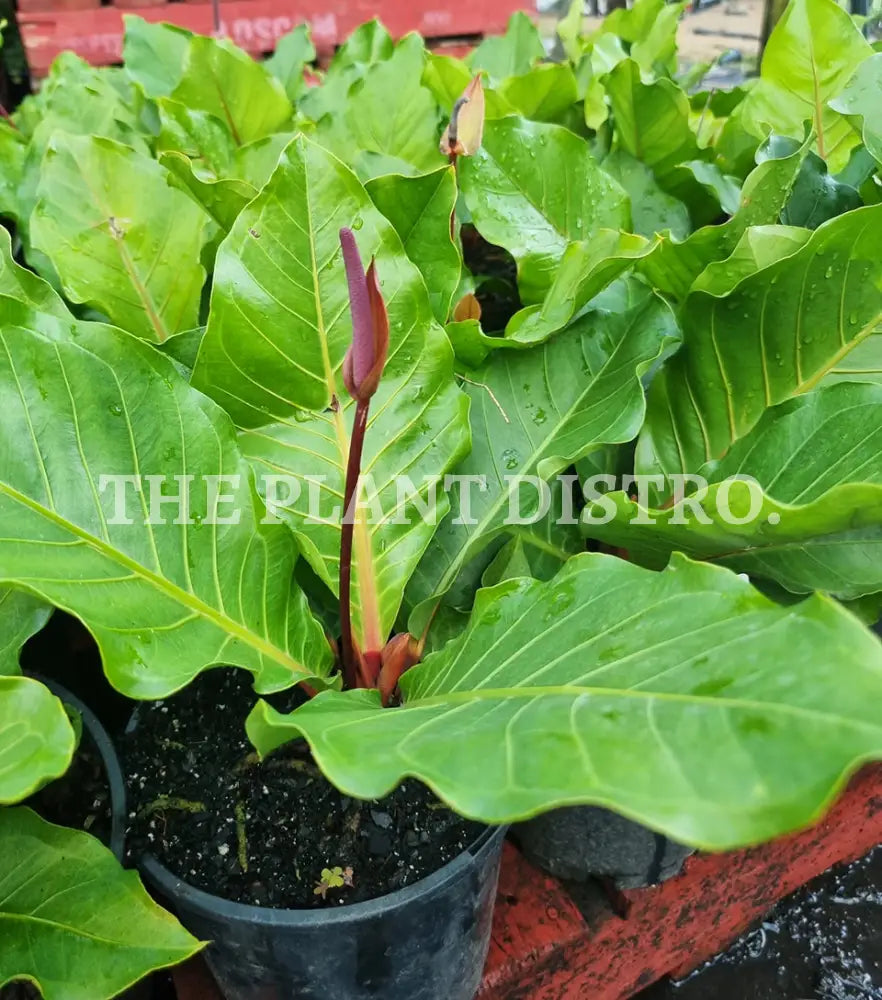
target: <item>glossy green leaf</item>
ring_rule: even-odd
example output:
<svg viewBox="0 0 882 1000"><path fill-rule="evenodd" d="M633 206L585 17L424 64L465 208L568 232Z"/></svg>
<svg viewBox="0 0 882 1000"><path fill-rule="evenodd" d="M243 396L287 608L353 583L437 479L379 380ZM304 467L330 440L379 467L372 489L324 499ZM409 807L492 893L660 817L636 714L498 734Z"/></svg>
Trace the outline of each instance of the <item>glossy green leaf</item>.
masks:
<svg viewBox="0 0 882 1000"><path fill-rule="evenodd" d="M295 132L280 132L244 145L236 151L233 162L233 177L246 182L259 191L269 179L278 164L283 150L295 136Z"/></svg>
<svg viewBox="0 0 882 1000"><path fill-rule="evenodd" d="M376 17L359 25L349 36L344 43L335 53L329 67L328 74L347 68L365 68L389 58L394 50L394 43L386 28Z"/></svg>
<svg viewBox="0 0 882 1000"><path fill-rule="evenodd" d="M668 231L672 239L682 241L688 236L691 230L689 211L685 203L663 191L658 184L651 169L623 150L616 150L602 161L602 168L619 183L628 195L630 200L633 232L649 238Z"/></svg>
<svg viewBox="0 0 882 1000"><path fill-rule="evenodd" d="M376 18L359 26L335 53L319 87L311 87L302 95L297 108L314 121L318 121L325 115L343 115L348 95L357 81L361 80L371 66L389 59L395 50L393 40L382 24Z"/></svg>
<svg viewBox="0 0 882 1000"><path fill-rule="evenodd" d="M361 153L360 160L366 168L371 161L363 157L365 153L391 157L422 171L440 167L445 162L439 151L440 119L436 102L430 90L421 84L425 60L425 47L419 35L411 33L399 42L390 58L367 68L363 78L352 89L344 105L320 121L316 130L316 140L348 162L353 162ZM358 171L364 177L390 172L381 165L377 170L372 168Z"/></svg>
<svg viewBox="0 0 882 1000"><path fill-rule="evenodd" d="M160 129L155 146L157 153L170 152L179 152L191 159L198 170L216 177L226 177L233 174L237 147L228 127L220 118L209 112L192 108L169 98L161 98L156 102L159 116Z"/></svg>
<svg viewBox="0 0 882 1000"><path fill-rule="evenodd" d="M804 227L814 229L830 219L862 206L863 202L857 190L830 174L826 163L812 151L804 160L788 201L781 214L781 221L787 225Z"/></svg>
<svg viewBox="0 0 882 1000"><path fill-rule="evenodd" d="M716 205L726 215L734 215L740 205L741 185L737 178L724 173L716 164L700 160L692 160L679 165L676 169L678 173L687 178L687 182L694 182L701 186L714 202L712 213L716 215ZM671 184L678 184L677 179L672 179ZM695 207L691 212L695 217Z"/></svg>
<svg viewBox="0 0 882 1000"><path fill-rule="evenodd" d="M412 605L445 594L464 565L505 529L512 501L518 501L518 476L536 476L545 481L602 444L625 442L634 438L642 422L645 404L640 378L677 332L673 315L661 299L645 291L635 306L623 313L589 312L551 340L528 351L495 352L483 367L470 374L463 388L471 398L472 452L456 469L457 475L474 477L454 486L452 506L456 514L441 524L415 575L407 597ZM534 514L540 498L536 486L524 485L521 508L524 518Z"/></svg>
<svg viewBox="0 0 882 1000"><path fill-rule="evenodd" d="M673 75L677 69L677 33L680 19L687 6L687 1L659 3L655 0L639 0L634 8L640 13L642 7L647 9L646 25L632 41L630 52L632 57L645 73L662 76ZM652 16L648 15L652 9Z"/></svg>
<svg viewBox="0 0 882 1000"><path fill-rule="evenodd" d="M99 135L126 143L143 152L147 151L147 139L141 117L144 103L143 95L129 84L122 92L115 84L108 68L91 66L72 52L64 52L55 60L48 76L41 86L42 105L40 123L34 134L43 130L46 138L57 129L77 135Z"/></svg>
<svg viewBox="0 0 882 1000"><path fill-rule="evenodd" d="M36 206L31 221L31 237L35 246L46 254L61 277L65 294L73 301L92 305L119 325L145 339L161 343L174 334L197 325L200 296L205 273L199 261L207 216L192 199L168 183L166 172L155 162L109 139L58 135L51 141L45 157Z"/></svg>
<svg viewBox="0 0 882 1000"><path fill-rule="evenodd" d="M106 847L86 833L49 824L27 808L0 809L0 879L4 896L0 906L0 924L3 928L3 948L0 952L0 985L20 977L36 984L45 1000L109 1000L153 970L181 962L198 951L202 945L148 895L135 872L124 870Z"/></svg>
<svg viewBox="0 0 882 1000"><path fill-rule="evenodd" d="M642 82L640 67L632 58L617 63L605 81L606 90L611 104L619 147L651 168L661 183L677 164L701 158L701 152L689 124L689 106L687 96L671 80L662 79L649 83Z"/></svg>
<svg viewBox="0 0 882 1000"><path fill-rule="evenodd" d="M742 439L717 463L711 463L702 470L711 488L663 510L646 510L620 492L591 507L586 532L608 543L627 548L631 560L655 567L663 566L672 550L720 563L755 577L770 578L793 592L826 591L846 600L882 590L882 432L878 420L882 399L882 384L842 382L769 409L754 429ZM736 477L751 477L757 485L725 482ZM614 510L614 520L603 521Z"/></svg>
<svg viewBox="0 0 882 1000"><path fill-rule="evenodd" d="M294 528L306 560L330 589L336 592L340 549L340 511L354 407L342 383L340 369L352 336L348 294L337 234L342 226L354 227L365 264L374 255L391 325L389 356L379 391L372 401L363 462L365 510L356 522L354 627L359 640L384 641L394 621L407 579L434 531L434 524L419 515L415 498L400 495L394 477L407 474L423 500L430 490L424 476L442 476L467 448L466 397L455 387L451 347L433 317L425 284L396 233L349 169L325 150L301 137L290 144L270 182L239 217L217 257L210 319L192 381L220 401L247 432L240 436L242 447L262 473L295 476L301 495L279 504L279 513ZM447 510L446 494L438 490L438 518ZM311 485L308 477L327 477Z"/></svg>
<svg viewBox="0 0 882 1000"><path fill-rule="evenodd" d="M474 224L485 239L508 250L518 262L518 280L522 301L528 304L540 301L553 279L554 269L570 242L590 239L600 228L626 229L629 221L628 199L621 187L602 170L584 140L563 127L511 117L486 123L482 146L473 157L464 158L458 167L460 182Z"/></svg>
<svg viewBox="0 0 882 1000"><path fill-rule="evenodd" d="M153 23L133 14L123 14L125 29L122 54L126 73L141 86L146 94L152 98L169 96L180 81L193 33L169 23Z"/></svg>
<svg viewBox="0 0 882 1000"><path fill-rule="evenodd" d="M874 333L859 344L831 369L820 384L823 386L835 384L842 381L865 381L882 383L882 333L877 329Z"/></svg>
<svg viewBox="0 0 882 1000"><path fill-rule="evenodd" d="M459 284L462 262L458 249L451 238L450 221L457 197L456 182L454 168L447 166L428 174L412 177L390 174L368 182L366 189L376 207L392 224L402 241L406 254L419 269L425 282L435 318L441 323L446 322L453 306L453 298Z"/></svg>
<svg viewBox="0 0 882 1000"><path fill-rule="evenodd" d="M21 219L18 193L24 168L27 145L23 137L10 125L5 122L0 122L0 216L15 220Z"/></svg>
<svg viewBox="0 0 882 1000"><path fill-rule="evenodd" d="M764 50L760 80L745 99L742 110L745 118L760 135L763 128L802 139L805 121L810 121L816 139L817 151L835 173L846 164L850 150L859 140L845 117L826 103L839 95L860 63L872 54L872 49L846 10L833 0L791 0L774 29Z"/></svg>
<svg viewBox="0 0 882 1000"><path fill-rule="evenodd" d="M664 573L650 572L608 555L575 556L550 584L519 578L480 593L466 632L402 678L404 707L384 711L373 692L326 693L286 718L261 702L248 720L249 735L262 754L297 735L305 736L322 771L346 793L366 797L382 796L406 776L416 776L464 815L495 822L520 819L551 807L585 803L607 806L684 842L721 850L774 837L813 821L860 762L882 755L882 731L876 706L882 693L882 645L856 619L830 600L817 596L787 608L774 604L732 573L676 557Z"/></svg>
<svg viewBox="0 0 882 1000"><path fill-rule="evenodd" d="M768 408L811 389L882 321L882 206L859 209L824 224L797 250L759 269L728 272L725 264L716 265L717 272L687 298L681 314L684 346L664 367L651 386L647 419L638 447L637 468L643 473L695 473L709 460L718 460L755 426Z"/></svg>
<svg viewBox="0 0 882 1000"><path fill-rule="evenodd" d="M655 288L677 299L684 299L692 284L705 267L730 255L748 228L776 223L789 199L808 148L804 145L786 156L765 159L756 166L743 185L740 206L734 216L724 224L702 227L680 242L673 239L663 241L654 253L640 263L639 269Z"/></svg>
<svg viewBox="0 0 882 1000"><path fill-rule="evenodd" d="M852 78L842 92L829 102L831 109L847 116L855 116L861 119L861 136L865 146L876 160L882 165L882 52L877 52L861 62Z"/></svg>
<svg viewBox="0 0 882 1000"><path fill-rule="evenodd" d="M37 309L61 318L70 318L71 314L61 298L50 285L31 271L17 264L13 258L10 234L5 228L0 227L0 295L12 297Z"/></svg>
<svg viewBox="0 0 882 1000"><path fill-rule="evenodd" d="M0 588L0 676L11 676L20 672L19 663L20 651L26 640L43 628L51 614L51 608L46 603L27 593L9 588Z"/></svg>
<svg viewBox="0 0 882 1000"><path fill-rule="evenodd" d="M20 801L49 781L58 777L67 770L75 747L75 735L64 706L44 685L33 679L19 676L0 676L0 806ZM0 610L0 620L5 620L9 610L4 607ZM0 983L2 983L2 958L0 958ZM0 924L4 907L0 902ZM7 937L4 932L4 949L7 945ZM6 813L0 809L0 817Z"/></svg>
<svg viewBox="0 0 882 1000"><path fill-rule="evenodd" d="M525 13L518 11L511 16L504 36L486 36L471 54L468 61L472 69L485 69L493 80L500 80L526 73L540 60L546 56L541 37L534 23Z"/></svg>
<svg viewBox="0 0 882 1000"><path fill-rule="evenodd" d="M189 107L209 112L225 123L238 146L283 129L292 117L292 107L284 88L266 67L225 38L217 39L194 35L189 42L182 76L170 95L172 99Z"/></svg>
<svg viewBox="0 0 882 1000"><path fill-rule="evenodd" d="M500 84L499 93L518 113L531 120L549 122L559 121L578 99L577 82L571 67L565 63L547 63L535 67L525 74L509 77Z"/></svg>
<svg viewBox="0 0 882 1000"><path fill-rule="evenodd" d="M524 308L514 315L507 326L505 338L496 338L499 346L529 346L546 340L564 327L589 301L639 260L652 253L658 244L638 236L611 230L599 230L590 241L571 244L566 250L555 274L553 282L541 304Z"/></svg>
<svg viewBox="0 0 882 1000"><path fill-rule="evenodd" d="M0 361L0 386L5 402L7 443L0 478L0 580L20 586L81 618L97 640L105 669L115 687L134 697L162 697L182 686L207 667L223 663L247 667L263 690L283 688L298 680L328 672L331 657L319 629L291 581L295 556L293 540L285 527L260 523L265 513L256 498L249 468L240 454L228 416L181 378L171 361L146 344L104 325L57 319L9 298L0 297L3 352ZM213 523L213 516L226 517L238 510L237 524ZM185 511L178 500L186 486L190 507ZM128 484L106 476L136 477Z"/></svg>
<svg viewBox="0 0 882 1000"><path fill-rule="evenodd" d="M217 225L223 234L228 232L244 206L257 195L257 190L245 181L233 177L217 178L200 175L194 163L183 153L171 151L160 153L159 162L168 171L170 183L186 192L193 200Z"/></svg>
<svg viewBox="0 0 882 1000"><path fill-rule="evenodd" d="M311 40L309 26L301 23L277 41L274 52L265 62L265 66L283 85L290 101L295 103L306 88L304 69L316 59L316 50Z"/></svg>

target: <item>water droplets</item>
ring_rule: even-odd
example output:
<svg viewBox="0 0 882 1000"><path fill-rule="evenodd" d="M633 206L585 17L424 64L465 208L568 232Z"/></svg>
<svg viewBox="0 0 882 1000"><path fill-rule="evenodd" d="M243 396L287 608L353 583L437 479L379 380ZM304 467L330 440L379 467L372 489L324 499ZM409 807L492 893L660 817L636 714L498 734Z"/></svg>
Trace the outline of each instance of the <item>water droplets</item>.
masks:
<svg viewBox="0 0 882 1000"><path fill-rule="evenodd" d="M501 459L506 470L513 470L517 468L520 462L520 456L518 451L509 448L504 450L501 454Z"/></svg>

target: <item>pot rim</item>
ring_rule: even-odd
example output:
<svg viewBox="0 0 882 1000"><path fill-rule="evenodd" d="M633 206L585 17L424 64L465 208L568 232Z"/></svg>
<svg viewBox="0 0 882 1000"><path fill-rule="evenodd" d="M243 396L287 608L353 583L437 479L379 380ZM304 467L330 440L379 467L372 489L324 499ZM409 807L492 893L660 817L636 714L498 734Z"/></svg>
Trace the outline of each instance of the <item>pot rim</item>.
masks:
<svg viewBox="0 0 882 1000"><path fill-rule="evenodd" d="M138 860L138 868L149 882L162 892L177 906L182 903L190 909L204 915L223 918L229 921L273 926L304 927L338 926L383 916L390 911L404 906L413 899L455 880L468 868L470 860L500 845L508 826L487 826L467 848L438 870L410 885L374 899L325 909L297 909L265 907L228 900L197 888L175 875L152 854L142 854Z"/></svg>
<svg viewBox="0 0 882 1000"><path fill-rule="evenodd" d="M28 671L27 675L41 683L64 703L70 705L81 715L84 728L88 731L96 746L104 768L110 792L111 826L110 842L106 845L119 862L123 862L125 843L126 809L126 787L119 760L113 741L91 708L62 684L36 671Z"/></svg>

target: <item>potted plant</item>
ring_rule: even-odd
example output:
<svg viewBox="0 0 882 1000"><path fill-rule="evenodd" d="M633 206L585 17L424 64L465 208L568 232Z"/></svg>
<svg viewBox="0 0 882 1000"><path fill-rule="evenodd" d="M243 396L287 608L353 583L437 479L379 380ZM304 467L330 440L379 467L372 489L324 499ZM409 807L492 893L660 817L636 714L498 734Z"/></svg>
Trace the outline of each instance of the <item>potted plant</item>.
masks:
<svg viewBox="0 0 882 1000"><path fill-rule="evenodd" d="M878 204L852 209L817 226L778 225L802 178L818 177L817 137L782 150L773 139L755 164L774 85L756 86L731 109L707 96L705 121L664 73L666 45L637 39L641 13L622 12L619 41L578 45L562 67L541 66L522 19L465 65L428 54L413 36L394 45L375 23L358 30L318 88L299 94L296 64L278 79L224 42L130 20L124 77L67 65L101 93L101 125L77 119L60 81L19 113L20 137L2 136L24 182L6 196L28 261L64 293L4 258L0 366L8 442L0 457L0 578L79 617L95 637L110 682L135 700L178 768L146 806L158 853L164 827L202 829L210 802L189 797L188 731L221 719L227 687L202 672L220 665L240 668L236 704L261 763L232 731L210 746L235 751L236 794L277 766L300 788L321 772L339 792L334 815L409 809L402 782L414 779L465 821L498 826L566 806L604 806L683 843L717 850L766 839L812 821L858 763L882 753L872 702L879 692L882 648L842 600L879 592L872 564L804 563L873 542L878 523L871 438L855 435L854 414L873 413L875 384L820 385L871 340L879 315ZM235 997L255 982L268 933L339 942L327 964L281 949L273 983L353 997L416 980L427 988L430 954L408 950L399 910L453 884L448 869L359 911L364 874L328 850L304 875L310 908L293 918L265 905L260 916L206 899L182 870L146 868L218 942L214 960ZM469 885L463 922L443 921L444 932L472 942L464 963L478 969L499 834L451 862ZM192 845L268 895L273 877L251 867L249 802L234 799L213 839ZM658 149L628 117L647 103L675 110ZM845 146L862 144L860 123L823 108ZM487 73L482 145L468 113L479 103L472 68ZM741 200L730 220L702 228L719 217L737 177ZM502 331L475 315L483 305L512 315ZM647 190L669 226L633 210ZM177 735L155 721L191 704ZM811 14L835 17L827 0L800 0ZM462 269L459 225L465 252L485 255L470 272ZM454 123L438 152L443 114L458 105ZM252 708L242 669L263 698ZM801 480L781 473L806 457ZM463 997L477 982L458 970ZM619 490L622 470L642 478Z"/></svg>

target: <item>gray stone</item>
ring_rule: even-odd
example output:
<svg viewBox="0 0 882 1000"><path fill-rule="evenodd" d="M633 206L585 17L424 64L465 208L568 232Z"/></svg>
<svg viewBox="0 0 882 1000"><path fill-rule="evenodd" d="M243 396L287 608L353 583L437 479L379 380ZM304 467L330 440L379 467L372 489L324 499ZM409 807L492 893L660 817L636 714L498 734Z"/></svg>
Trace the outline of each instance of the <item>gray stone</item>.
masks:
<svg viewBox="0 0 882 1000"><path fill-rule="evenodd" d="M608 877L621 889L641 887L658 883L679 873L686 858L693 850L603 808L585 806L553 810L516 826L512 832L527 858L546 871L560 878L584 881L592 877Z"/></svg>

